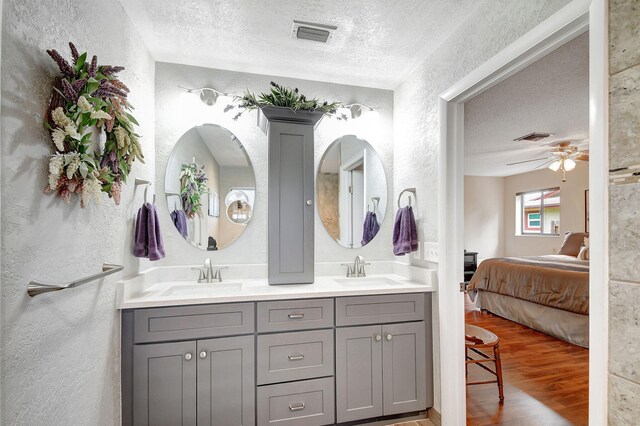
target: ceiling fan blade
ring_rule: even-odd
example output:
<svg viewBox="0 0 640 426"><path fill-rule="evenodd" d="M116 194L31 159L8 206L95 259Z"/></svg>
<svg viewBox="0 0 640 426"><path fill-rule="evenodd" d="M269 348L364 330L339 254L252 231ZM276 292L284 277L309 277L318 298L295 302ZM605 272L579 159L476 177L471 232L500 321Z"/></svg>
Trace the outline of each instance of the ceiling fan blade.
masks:
<svg viewBox="0 0 640 426"><path fill-rule="evenodd" d="M556 160L554 159L549 159L549 160L537 166L536 166L534 170L542 168L543 166L547 166L547 165L552 163Z"/></svg>
<svg viewBox="0 0 640 426"><path fill-rule="evenodd" d="M587 153L579 153L579 155L575 157L575 160L582 161L589 161L589 154Z"/></svg>
<svg viewBox="0 0 640 426"><path fill-rule="evenodd" d="M515 165L520 164L537 161L548 160L548 157L543 157L545 158L541 158L528 160L516 162L511 163L507 163L508 167L510 165Z"/></svg>

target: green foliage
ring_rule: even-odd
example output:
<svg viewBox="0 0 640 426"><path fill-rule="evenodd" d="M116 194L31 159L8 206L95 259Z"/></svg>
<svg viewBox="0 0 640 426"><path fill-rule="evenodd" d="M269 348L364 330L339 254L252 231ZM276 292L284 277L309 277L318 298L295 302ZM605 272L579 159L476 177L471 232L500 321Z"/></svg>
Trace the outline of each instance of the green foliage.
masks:
<svg viewBox="0 0 640 426"><path fill-rule="evenodd" d="M234 99L238 104L240 111L234 118L236 121L246 110L252 110L267 106L289 108L294 111L322 112L328 115L337 115L339 119L346 119L345 114L338 114L338 109L342 106L340 102L326 102L328 101L321 102L316 98L309 99L296 88L292 89L288 87L282 86L272 81L270 84L271 87L269 93L261 93L258 97L254 94L247 90L242 96L236 96ZM235 106L229 106L228 109L233 109Z"/></svg>

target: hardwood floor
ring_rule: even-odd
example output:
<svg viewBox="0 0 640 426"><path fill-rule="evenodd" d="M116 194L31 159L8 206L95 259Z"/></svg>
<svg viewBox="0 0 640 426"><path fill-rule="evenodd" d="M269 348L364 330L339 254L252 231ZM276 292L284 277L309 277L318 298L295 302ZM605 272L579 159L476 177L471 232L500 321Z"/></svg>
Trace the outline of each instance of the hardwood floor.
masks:
<svg viewBox="0 0 640 426"><path fill-rule="evenodd" d="M549 426L562 425L588 425L588 350L565 342L491 314L472 311L466 313L466 322L482 327L493 332L499 336L503 370L505 399L504 404L499 404L497 385L493 384L467 386L467 425L514 425L518 426L539 425ZM476 366L469 366L469 378L474 381L484 379L489 380L493 377Z"/></svg>

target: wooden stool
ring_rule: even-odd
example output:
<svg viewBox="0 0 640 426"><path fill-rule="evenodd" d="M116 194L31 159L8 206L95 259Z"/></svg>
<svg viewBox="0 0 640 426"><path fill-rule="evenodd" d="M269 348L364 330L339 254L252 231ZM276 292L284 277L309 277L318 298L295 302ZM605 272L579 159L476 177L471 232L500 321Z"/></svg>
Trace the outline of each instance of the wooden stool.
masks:
<svg viewBox="0 0 640 426"><path fill-rule="evenodd" d="M490 373L496 376L496 380L483 381L477 382L467 382L466 385L477 385L482 384L497 383L499 392L499 397L501 404L504 400L503 389L503 383L500 354L499 349L499 339L497 335L483 328L465 323L465 357L466 355L465 366L466 373L468 376L468 364L476 364ZM480 348L493 348L493 358L481 351ZM481 359L474 359L469 356L469 350L481 356ZM490 369L482 363L494 362L495 366L495 371Z"/></svg>

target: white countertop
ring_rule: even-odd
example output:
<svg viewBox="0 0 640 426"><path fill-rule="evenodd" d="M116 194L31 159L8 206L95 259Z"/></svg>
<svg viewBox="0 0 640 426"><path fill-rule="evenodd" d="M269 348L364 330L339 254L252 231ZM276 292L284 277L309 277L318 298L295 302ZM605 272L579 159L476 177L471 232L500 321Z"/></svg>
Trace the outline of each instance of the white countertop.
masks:
<svg viewBox="0 0 640 426"><path fill-rule="evenodd" d="M434 284L434 270L411 267L393 268L395 273L375 273L363 278L347 278L343 276L316 276L314 284L269 285L266 278L229 278L220 283L198 283L194 280L187 281L174 279L178 274L169 267L151 269L118 283L118 309L125 309L168 306L275 300L389 294L427 292L435 291ZM404 272L401 276L398 272Z"/></svg>

